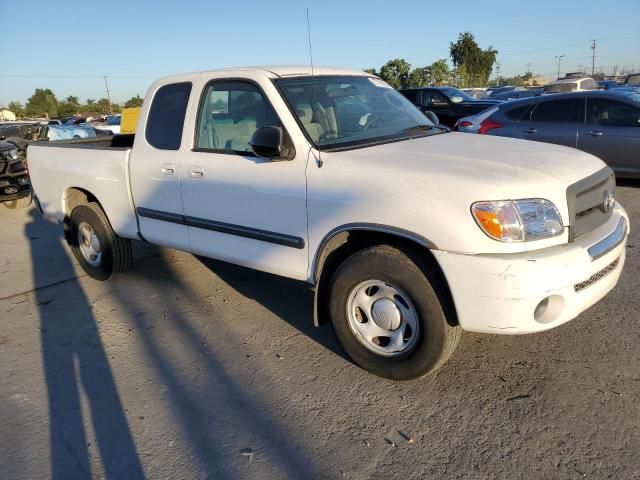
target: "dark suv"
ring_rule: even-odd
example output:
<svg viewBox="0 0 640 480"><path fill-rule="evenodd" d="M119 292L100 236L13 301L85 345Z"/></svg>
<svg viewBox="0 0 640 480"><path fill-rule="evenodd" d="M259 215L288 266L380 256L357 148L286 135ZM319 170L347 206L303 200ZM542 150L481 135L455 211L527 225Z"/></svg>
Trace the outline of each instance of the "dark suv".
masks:
<svg viewBox="0 0 640 480"><path fill-rule="evenodd" d="M629 91L615 89L608 91L590 91L548 95L504 103L480 122L478 133L552 143L576 148L595 155L611 166L618 176L640 178L640 94Z"/></svg>
<svg viewBox="0 0 640 480"><path fill-rule="evenodd" d="M453 127L455 123L458 119L478 113L499 103L501 101L484 98L479 100L475 99L466 93L454 87L420 87L422 88L402 89L398 91L400 92L423 112L430 111L436 114L441 124Z"/></svg>
<svg viewBox="0 0 640 480"><path fill-rule="evenodd" d="M0 140L0 203L9 202L30 196L31 188L26 165L23 155L15 143Z"/></svg>

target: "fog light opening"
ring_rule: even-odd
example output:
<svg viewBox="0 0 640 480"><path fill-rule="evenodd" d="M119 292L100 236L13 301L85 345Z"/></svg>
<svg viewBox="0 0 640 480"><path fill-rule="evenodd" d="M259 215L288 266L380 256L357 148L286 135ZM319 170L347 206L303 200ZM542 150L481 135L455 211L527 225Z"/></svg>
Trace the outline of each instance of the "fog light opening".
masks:
<svg viewBox="0 0 640 480"><path fill-rule="evenodd" d="M539 302L534 311L534 318L538 323L545 324L555 321L560 315L564 307L564 298L559 295L552 295L545 298Z"/></svg>

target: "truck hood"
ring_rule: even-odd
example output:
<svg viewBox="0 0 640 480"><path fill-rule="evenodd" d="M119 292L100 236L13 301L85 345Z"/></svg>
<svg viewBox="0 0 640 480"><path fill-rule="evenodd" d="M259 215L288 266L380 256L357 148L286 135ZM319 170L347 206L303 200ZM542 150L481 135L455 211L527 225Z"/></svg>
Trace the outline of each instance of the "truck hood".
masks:
<svg viewBox="0 0 640 480"><path fill-rule="evenodd" d="M563 196L568 186L604 168L605 164L596 157L573 148L538 142L500 137L452 132L331 154L336 155L346 155L362 165L359 167L393 176L398 179L408 175L420 177L431 185L434 180L448 180L457 185L476 188L475 194L485 198L525 198L530 195L541 196L543 191L561 189Z"/></svg>

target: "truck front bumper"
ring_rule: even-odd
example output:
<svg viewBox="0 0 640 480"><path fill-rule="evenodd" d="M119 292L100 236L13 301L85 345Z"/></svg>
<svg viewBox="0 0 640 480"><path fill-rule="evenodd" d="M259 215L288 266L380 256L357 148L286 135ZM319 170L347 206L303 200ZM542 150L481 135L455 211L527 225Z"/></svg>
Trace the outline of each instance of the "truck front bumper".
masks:
<svg viewBox="0 0 640 480"><path fill-rule="evenodd" d="M504 255L469 255L437 250L433 252L443 271L450 287L461 327L468 331L501 334L522 334L548 330L571 320L604 297L617 283L625 261L625 250L629 229L628 217L622 206L616 205L613 215L604 225L570 243L529 252Z"/></svg>

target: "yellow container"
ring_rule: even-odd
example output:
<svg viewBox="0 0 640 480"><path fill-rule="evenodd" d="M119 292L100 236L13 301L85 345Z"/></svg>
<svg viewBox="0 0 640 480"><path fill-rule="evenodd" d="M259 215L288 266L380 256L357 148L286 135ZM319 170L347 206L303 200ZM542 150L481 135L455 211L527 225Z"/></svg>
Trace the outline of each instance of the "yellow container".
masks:
<svg viewBox="0 0 640 480"><path fill-rule="evenodd" d="M141 108L137 107L133 108L126 108L122 110L121 115L121 123L120 134L128 134L135 133L136 128Z"/></svg>

